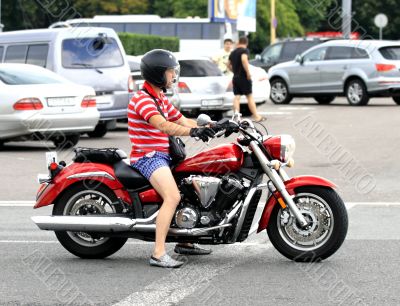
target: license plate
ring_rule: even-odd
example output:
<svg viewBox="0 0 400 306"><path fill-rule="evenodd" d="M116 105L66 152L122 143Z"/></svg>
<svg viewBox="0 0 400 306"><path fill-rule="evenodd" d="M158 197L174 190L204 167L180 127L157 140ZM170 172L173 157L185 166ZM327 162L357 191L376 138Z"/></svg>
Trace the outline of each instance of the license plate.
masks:
<svg viewBox="0 0 400 306"><path fill-rule="evenodd" d="M47 98L47 104L49 107L53 107L70 106L75 106L76 104L76 98L74 97L57 97L53 98Z"/></svg>
<svg viewBox="0 0 400 306"><path fill-rule="evenodd" d="M112 96L110 95L100 95L96 96L96 103L99 104L111 104L112 102Z"/></svg>
<svg viewBox="0 0 400 306"><path fill-rule="evenodd" d="M211 100L202 100L202 105L205 106L218 106L223 105L223 100L219 99L215 99Z"/></svg>

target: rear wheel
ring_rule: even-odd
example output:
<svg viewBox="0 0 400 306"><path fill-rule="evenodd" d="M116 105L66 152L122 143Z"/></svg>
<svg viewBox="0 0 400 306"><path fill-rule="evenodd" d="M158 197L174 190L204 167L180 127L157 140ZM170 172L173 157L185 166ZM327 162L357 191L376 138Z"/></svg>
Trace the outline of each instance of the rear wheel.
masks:
<svg viewBox="0 0 400 306"><path fill-rule="evenodd" d="M359 79L351 79L347 84L345 90L345 94L349 104L353 106L360 106L367 105L369 101L369 98L366 87L363 81Z"/></svg>
<svg viewBox="0 0 400 306"><path fill-rule="evenodd" d="M67 135L63 136L64 135L57 136L52 139L53 142L56 147L56 149L68 149L73 147L79 142L80 138L80 134L75 134L71 135Z"/></svg>
<svg viewBox="0 0 400 306"><path fill-rule="evenodd" d="M323 105L327 105L331 103L335 98L335 96L315 96L314 98L318 103L319 104Z"/></svg>
<svg viewBox="0 0 400 306"><path fill-rule="evenodd" d="M111 205L117 202L117 198L113 192L103 185L93 186L86 186L84 184L74 186L62 195L53 208L53 215L85 215L106 214L121 213L123 208L118 205ZM112 237L102 237L94 233L74 232L57 231L55 233L57 238L66 250L75 255L82 258L86 258L95 259L104 258L113 254L119 250L126 242L128 238Z"/></svg>
<svg viewBox="0 0 400 306"><path fill-rule="evenodd" d="M400 96L394 96L392 97L394 101L397 105L400 105Z"/></svg>
<svg viewBox="0 0 400 306"><path fill-rule="evenodd" d="M286 83L283 79L279 78L278 78L271 80L271 90L270 97L271 101L275 104L288 104L291 102L292 98L290 94L289 93L288 87Z"/></svg>
<svg viewBox="0 0 400 306"><path fill-rule="evenodd" d="M334 190L322 187L312 186L298 188L294 201L310 225L303 229L298 223L293 215L287 209L283 210L280 205L276 205L273 209L267 231L271 242L280 253L292 260L304 262L310 262L319 261L328 257L335 253L342 244L346 236L348 225L348 220L346 208L342 200Z"/></svg>
<svg viewBox="0 0 400 306"><path fill-rule="evenodd" d="M99 123L98 123L93 131L89 132L87 132L88 136L92 138L100 138L106 135L108 131L107 126L107 124L103 122Z"/></svg>
<svg viewBox="0 0 400 306"><path fill-rule="evenodd" d="M218 121L224 118L223 117L224 112L222 111L211 111L208 113L211 119L215 121Z"/></svg>

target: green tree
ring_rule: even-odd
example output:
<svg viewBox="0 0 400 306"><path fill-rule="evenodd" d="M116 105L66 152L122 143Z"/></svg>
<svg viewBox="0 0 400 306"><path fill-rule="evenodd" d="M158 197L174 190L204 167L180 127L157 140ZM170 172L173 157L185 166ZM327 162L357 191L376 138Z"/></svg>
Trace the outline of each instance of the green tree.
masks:
<svg viewBox="0 0 400 306"><path fill-rule="evenodd" d="M304 30L296 11L294 0L280 0L276 2L276 17L278 21L277 30L277 37L280 38L304 36ZM270 22L271 18L270 11L270 0L258 0L257 3L256 28L256 32L250 34L250 38L249 47L252 54L260 53L270 42Z"/></svg>
<svg viewBox="0 0 400 306"><path fill-rule="evenodd" d="M334 2L334 0L292 0L295 6L295 10L298 16L299 16L300 22L306 32L317 31L319 28L322 21L326 20L329 13L330 9L333 9L332 5ZM335 4L339 2L335 0Z"/></svg>
<svg viewBox="0 0 400 306"><path fill-rule="evenodd" d="M388 25L383 30L383 38L386 39L398 40L400 37L399 31L400 25L400 16L398 13L399 4L397 0L373 1L371 0L353 0L352 4L354 13L353 19L352 30L360 33L363 38L372 37L379 40L379 28L374 25L374 17L379 13L384 13L388 18Z"/></svg>

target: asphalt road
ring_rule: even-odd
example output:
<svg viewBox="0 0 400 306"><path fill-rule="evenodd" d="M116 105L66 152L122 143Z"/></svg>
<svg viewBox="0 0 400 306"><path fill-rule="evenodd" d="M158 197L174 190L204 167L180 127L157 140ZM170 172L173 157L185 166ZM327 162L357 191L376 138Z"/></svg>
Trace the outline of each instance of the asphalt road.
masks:
<svg viewBox="0 0 400 306"><path fill-rule="evenodd" d="M285 305L309 304L314 305L400 305L399 241L400 229L398 222L400 215L398 176L400 165L397 159L399 148L400 108L389 99L373 99L367 107L349 107L342 98L328 106L319 106L310 99L299 99L286 106L265 104L260 109L268 118L267 126L271 134L290 134L296 139L295 168L290 171L291 175L310 174L326 177L338 185L338 191L348 205L350 222L349 232L343 247L333 256L319 264L300 264L289 261L279 254L269 243L265 232L250 237L245 243L213 247L213 255L189 258L188 265L173 271L148 267L147 261L153 244L132 240L114 255L105 260L82 260L71 255L58 244L53 233L39 231L30 220L31 215L50 215L51 207L33 211L31 205L38 185L35 180L37 173L45 171L45 152L53 148L50 143L9 143L0 153L0 286L0 305L63 305L67 304L120 305ZM98 147L120 147L129 153L129 142L125 126L121 125L117 131L111 132L100 140L83 138L79 145ZM187 139L190 153L198 151L205 145ZM67 162L72 158L71 152L59 152ZM211 146L227 140L212 141Z"/></svg>

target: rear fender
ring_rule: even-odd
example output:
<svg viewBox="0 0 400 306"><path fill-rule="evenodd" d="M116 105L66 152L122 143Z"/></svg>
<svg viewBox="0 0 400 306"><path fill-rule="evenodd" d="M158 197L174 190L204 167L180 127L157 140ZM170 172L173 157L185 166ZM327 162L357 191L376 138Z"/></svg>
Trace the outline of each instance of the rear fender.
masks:
<svg viewBox="0 0 400 306"><path fill-rule="evenodd" d="M125 202L129 204L132 204L129 194L121 183L117 180L112 166L103 164L93 163L74 163L62 169L60 173L54 178L52 183L45 186L41 185L37 195L37 200L34 209L54 204L59 196L67 189L73 185L79 183L88 184L96 186L96 184L103 184L114 191L115 195L120 198Z"/></svg>
<svg viewBox="0 0 400 306"><path fill-rule="evenodd" d="M297 188L307 186L321 186L331 188L336 188L336 185L329 181L323 178L315 176L298 176L286 181L285 184L287 190L290 195L294 195ZM276 204L279 205L276 199L281 197L280 192L274 192L275 198L272 194L268 199L259 222L259 226L257 232L258 233L263 230L267 228L272 211Z"/></svg>

